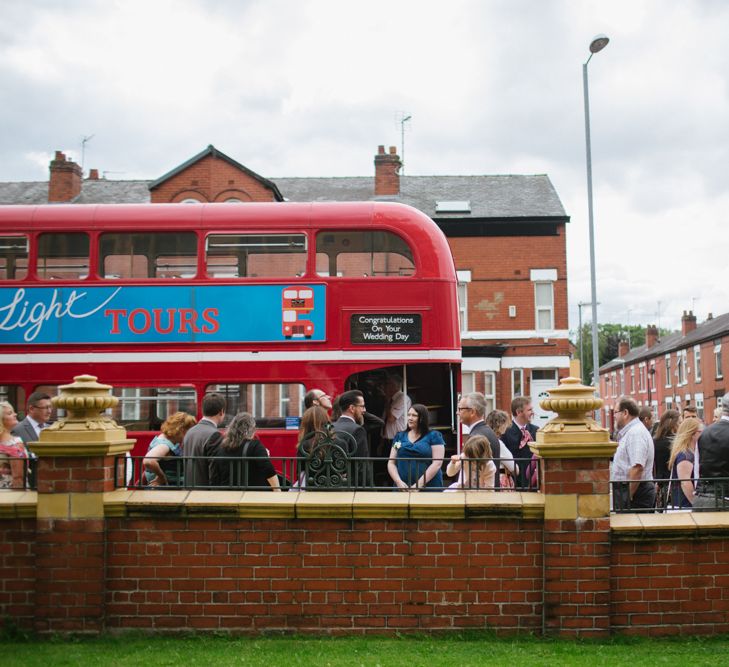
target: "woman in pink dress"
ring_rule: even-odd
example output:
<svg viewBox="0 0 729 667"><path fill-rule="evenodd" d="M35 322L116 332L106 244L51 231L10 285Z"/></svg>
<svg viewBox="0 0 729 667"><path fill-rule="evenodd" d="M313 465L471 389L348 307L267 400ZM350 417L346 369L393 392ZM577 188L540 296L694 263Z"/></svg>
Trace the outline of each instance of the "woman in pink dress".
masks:
<svg viewBox="0 0 729 667"><path fill-rule="evenodd" d="M26 483L28 452L21 438L12 435L11 431L18 423L17 415L13 407L10 403L4 401L0 403L0 489L26 489Z"/></svg>

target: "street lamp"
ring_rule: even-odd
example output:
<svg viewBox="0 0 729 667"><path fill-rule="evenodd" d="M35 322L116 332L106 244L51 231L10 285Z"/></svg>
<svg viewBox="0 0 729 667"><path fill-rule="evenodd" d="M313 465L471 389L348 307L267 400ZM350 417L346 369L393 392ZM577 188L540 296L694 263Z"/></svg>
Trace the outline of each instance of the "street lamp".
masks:
<svg viewBox="0 0 729 667"><path fill-rule="evenodd" d="M591 302L578 302L579 336L580 358L581 367L580 365L581 376L580 378L583 383L584 381L584 365L583 342L582 314L582 307L593 305ZM600 305L599 303L596 305Z"/></svg>
<svg viewBox="0 0 729 667"><path fill-rule="evenodd" d="M593 38L589 46L590 54L587 61L583 64L583 81L585 125L588 204L591 282L592 324L593 382L597 393L599 396L599 361L597 311L597 298L595 260L594 226L593 213L592 176L590 129L589 108L588 78L587 67L592 56L600 51L608 44L609 40L607 36L600 34Z"/></svg>

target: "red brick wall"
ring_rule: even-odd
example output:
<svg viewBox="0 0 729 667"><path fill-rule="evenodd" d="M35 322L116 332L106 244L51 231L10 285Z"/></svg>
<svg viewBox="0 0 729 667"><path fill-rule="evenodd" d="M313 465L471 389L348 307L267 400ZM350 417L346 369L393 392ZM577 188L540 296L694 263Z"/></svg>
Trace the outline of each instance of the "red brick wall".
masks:
<svg viewBox="0 0 729 667"><path fill-rule="evenodd" d="M557 269L558 280L554 284L555 329L568 329L567 279L565 233L564 225L558 225L558 235L527 237L519 236L482 238L475 244L473 238L447 238L458 270L470 270L472 282L468 285L468 324L470 330L535 330L535 304L534 285L530 279L530 269ZM508 317L508 305L516 305L517 313L515 318Z"/></svg>
<svg viewBox="0 0 729 667"><path fill-rule="evenodd" d="M36 551L35 537L36 533L36 519L2 519L0 523L0 624L3 624L3 617L10 617L17 626L31 629L35 605Z"/></svg>
<svg viewBox="0 0 729 667"><path fill-rule="evenodd" d="M729 535L687 539L679 534L629 539L609 535L606 519L571 521L472 518L468 520L304 520L209 518L108 518L105 530L83 531L86 522L3 519L0 523L0 614L23 628L54 631L140 628L172 632L183 628L257 633L271 631L346 634L488 628L505 633L541 631L544 613L546 631L567 634L577 629L583 637L609 629L614 634L708 634L729 632Z"/></svg>
<svg viewBox="0 0 729 667"><path fill-rule="evenodd" d="M273 192L262 183L224 160L208 155L165 182L150 193L151 203L160 203L179 202L191 197L202 202L224 201L230 198L236 198L242 201L269 202L274 201Z"/></svg>
<svg viewBox="0 0 729 667"><path fill-rule="evenodd" d="M451 629L475 627L508 630L538 630L541 624L541 522L484 520L455 521L211 520L171 521L142 519L110 521L107 537L109 586L106 603L107 622L110 627L230 629L257 632L269 630L339 633L365 633L370 631Z"/></svg>
<svg viewBox="0 0 729 667"><path fill-rule="evenodd" d="M729 538L699 540L684 539L670 540L653 539L612 543L611 586L612 591L611 622L614 633L637 635L703 635L729 632Z"/></svg>

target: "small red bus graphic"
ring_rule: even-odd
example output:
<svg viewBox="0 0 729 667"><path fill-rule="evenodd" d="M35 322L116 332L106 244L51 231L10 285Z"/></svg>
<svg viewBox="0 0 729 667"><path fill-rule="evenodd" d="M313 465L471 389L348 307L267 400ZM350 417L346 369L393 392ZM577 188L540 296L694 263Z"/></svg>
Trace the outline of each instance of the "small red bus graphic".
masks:
<svg viewBox="0 0 729 667"><path fill-rule="evenodd" d="M314 293L312 288L304 286L302 287L288 287L282 290L282 328L284 337L288 338L297 337L303 337L310 338L314 332L314 324L309 320L300 317L308 314L314 309Z"/></svg>

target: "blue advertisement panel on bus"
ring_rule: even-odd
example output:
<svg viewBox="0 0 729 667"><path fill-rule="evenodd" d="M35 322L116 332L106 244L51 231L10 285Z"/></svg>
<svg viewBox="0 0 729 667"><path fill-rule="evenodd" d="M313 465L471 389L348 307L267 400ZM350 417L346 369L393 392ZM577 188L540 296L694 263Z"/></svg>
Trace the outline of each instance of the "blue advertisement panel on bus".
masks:
<svg viewBox="0 0 729 667"><path fill-rule="evenodd" d="M92 286L20 288L0 288L0 344L42 344L115 343L246 342L325 341L326 289L324 285L267 285L135 286Z"/></svg>

